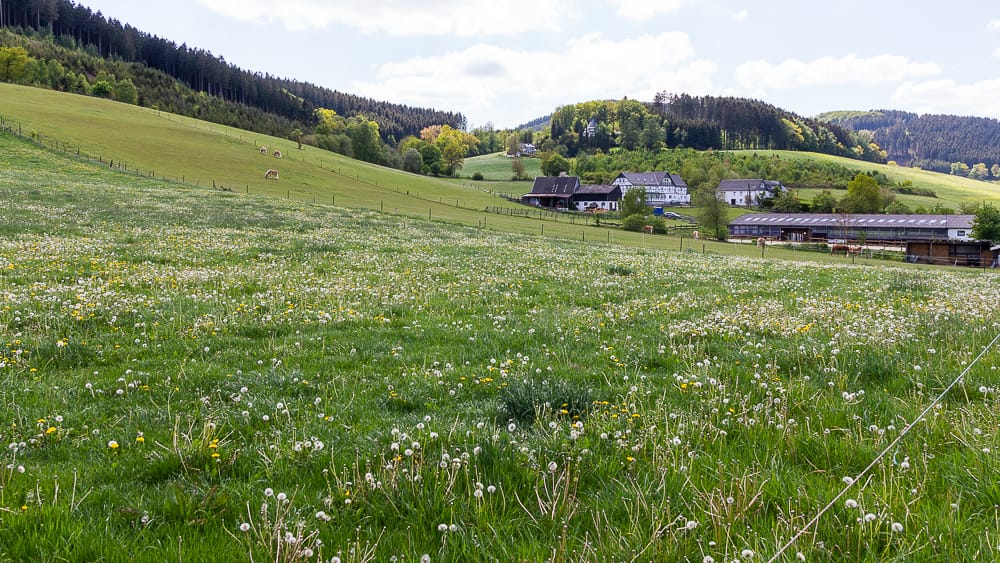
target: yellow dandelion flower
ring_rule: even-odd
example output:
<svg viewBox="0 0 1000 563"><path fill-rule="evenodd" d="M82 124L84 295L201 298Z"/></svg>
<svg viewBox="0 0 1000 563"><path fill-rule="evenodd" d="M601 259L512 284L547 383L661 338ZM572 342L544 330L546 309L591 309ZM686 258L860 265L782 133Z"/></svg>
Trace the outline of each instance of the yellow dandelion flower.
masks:
<svg viewBox="0 0 1000 563"><path fill-rule="evenodd" d="M57 430L57 428L53 426L51 426L46 430L46 434L49 435L55 433Z"/></svg>

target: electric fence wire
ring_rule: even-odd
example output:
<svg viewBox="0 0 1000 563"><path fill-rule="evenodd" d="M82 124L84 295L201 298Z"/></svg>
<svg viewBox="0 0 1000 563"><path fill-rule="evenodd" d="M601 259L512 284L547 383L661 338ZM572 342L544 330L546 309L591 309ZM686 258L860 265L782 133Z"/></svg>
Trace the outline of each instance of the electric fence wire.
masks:
<svg viewBox="0 0 1000 563"><path fill-rule="evenodd" d="M842 490L769 559L766 563L774 563L831 508L857 483L862 480L910 431L920 421L941 401L995 345L1000 339L1000 332L994 338L964 370L911 422L875 457L873 461L856 476L850 480Z"/></svg>

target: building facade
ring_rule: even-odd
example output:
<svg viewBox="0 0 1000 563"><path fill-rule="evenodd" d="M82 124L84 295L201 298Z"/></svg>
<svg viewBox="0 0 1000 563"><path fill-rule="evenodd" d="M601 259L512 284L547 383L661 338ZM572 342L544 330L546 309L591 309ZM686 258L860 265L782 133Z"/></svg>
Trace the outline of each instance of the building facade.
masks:
<svg viewBox="0 0 1000 563"><path fill-rule="evenodd" d="M646 193L646 204L652 207L658 207L680 205L690 205L691 199L687 185L679 175L666 172L645 172L641 173L629 172L623 172L612 181L612 185L617 186L621 189L623 195L631 189L644 188Z"/></svg>
<svg viewBox="0 0 1000 563"><path fill-rule="evenodd" d="M730 205L741 207L759 206L765 199L774 198L776 194L788 191L780 182L761 179L730 179L721 181L716 190L716 197Z"/></svg>

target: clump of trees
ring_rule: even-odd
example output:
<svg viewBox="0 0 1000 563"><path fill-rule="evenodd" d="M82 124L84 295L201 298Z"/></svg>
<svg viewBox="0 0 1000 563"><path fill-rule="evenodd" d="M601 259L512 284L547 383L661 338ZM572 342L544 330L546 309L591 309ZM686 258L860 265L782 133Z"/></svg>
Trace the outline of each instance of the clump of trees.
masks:
<svg viewBox="0 0 1000 563"><path fill-rule="evenodd" d="M405 170L436 175L454 175L460 170L466 157L475 153L480 141L477 136L454 128L448 125L436 125L422 129L419 137L413 136L406 137L400 142L399 149L404 155Z"/></svg>

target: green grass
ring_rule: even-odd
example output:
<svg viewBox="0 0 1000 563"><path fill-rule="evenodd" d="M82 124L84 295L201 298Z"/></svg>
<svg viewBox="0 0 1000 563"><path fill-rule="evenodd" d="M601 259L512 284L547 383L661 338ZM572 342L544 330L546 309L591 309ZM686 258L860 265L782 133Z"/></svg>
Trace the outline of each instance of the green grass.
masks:
<svg viewBox="0 0 1000 563"><path fill-rule="evenodd" d="M735 256L527 236L280 198L228 193L117 173L0 134L0 483L0 559L90 561L292 561L302 548L347 561L569 560L733 561L751 549L758 561L769 557L893 439L995 336L1000 288L993 273L803 261ZM995 454L1000 416L994 351L848 495L858 507L840 502L783 558L831 561L950 561L996 558L1000 465Z"/></svg>
<svg viewBox="0 0 1000 563"><path fill-rule="evenodd" d="M513 176L512 163L514 159L507 158L503 152L467 158L461 170L461 175L466 178L471 178L476 173L482 174L485 180L496 181L510 181ZM530 178L541 176L541 158L524 158L517 159L523 164L525 177Z"/></svg>

